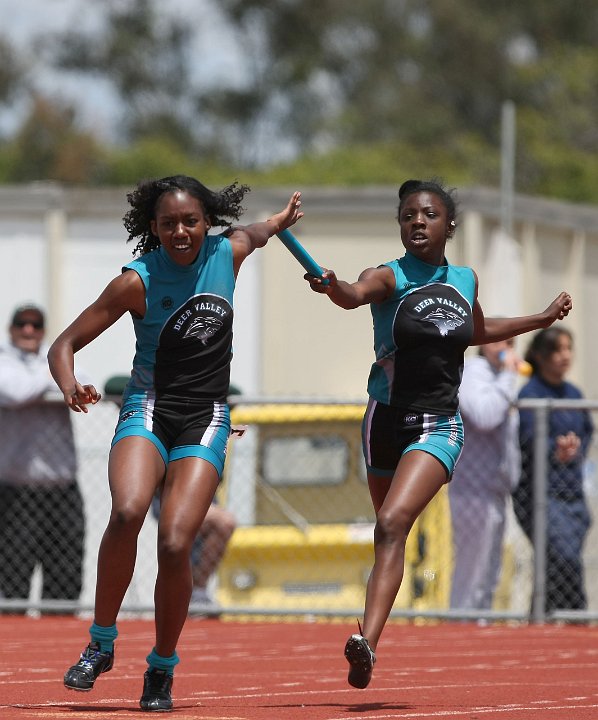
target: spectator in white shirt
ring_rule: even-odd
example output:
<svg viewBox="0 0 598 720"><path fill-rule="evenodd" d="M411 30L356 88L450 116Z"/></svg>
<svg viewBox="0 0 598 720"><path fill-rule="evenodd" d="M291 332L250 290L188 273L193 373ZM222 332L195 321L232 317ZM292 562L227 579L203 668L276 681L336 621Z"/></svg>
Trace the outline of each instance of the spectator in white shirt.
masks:
<svg viewBox="0 0 598 720"><path fill-rule="evenodd" d="M2 428L2 442L0 446L0 596L12 600L29 598L32 573L39 564L42 570L42 600L78 600L81 591L85 522L82 496L77 481L77 460L70 414L49 371L47 349L44 344L45 314L41 308L32 303L15 308L8 330L10 341L0 347L0 424ZM45 400L45 394L56 392L56 402Z"/></svg>
<svg viewBox="0 0 598 720"><path fill-rule="evenodd" d="M517 376L521 361L513 347L513 340L506 340L480 346L478 355L466 359L459 395L460 409L464 426L464 446L449 486L449 495L452 523L454 558L450 604L452 609L491 609L495 590L500 576L506 513L511 492L518 480L520 468L517 433L518 413L512 406L517 396Z"/></svg>

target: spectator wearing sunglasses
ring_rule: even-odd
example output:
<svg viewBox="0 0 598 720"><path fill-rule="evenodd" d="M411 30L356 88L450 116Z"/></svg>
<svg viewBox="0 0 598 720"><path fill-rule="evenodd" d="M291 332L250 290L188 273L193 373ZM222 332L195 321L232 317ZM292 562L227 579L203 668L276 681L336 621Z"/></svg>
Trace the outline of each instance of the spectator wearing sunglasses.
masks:
<svg viewBox="0 0 598 720"><path fill-rule="evenodd" d="M82 497L77 480L77 462L70 413L60 397L53 401L45 396L59 391L49 371L45 343L45 314L42 308L29 303L17 307L12 315L8 329L8 341L0 347L0 422L3 437L0 446L0 600L23 601L4 603L4 607L20 612L25 610L31 593L31 581L35 567L40 566L42 571L41 600L78 601L81 589L85 522ZM60 609L62 605L50 602L41 604L49 609Z"/></svg>

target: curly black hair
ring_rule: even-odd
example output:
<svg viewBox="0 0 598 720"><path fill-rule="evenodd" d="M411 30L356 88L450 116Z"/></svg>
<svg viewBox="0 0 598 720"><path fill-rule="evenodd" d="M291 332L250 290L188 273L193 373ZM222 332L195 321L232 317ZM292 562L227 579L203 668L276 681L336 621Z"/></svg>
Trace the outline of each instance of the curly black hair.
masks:
<svg viewBox="0 0 598 720"><path fill-rule="evenodd" d="M158 179L141 180L134 191L127 194L127 199L132 208L123 216L124 225L129 234L127 242L137 238L138 242L133 251L133 255L142 255L160 247L159 238L152 233L150 222L154 219L158 202L165 193L181 190L198 199L211 226L230 227L231 221L238 220L244 211L240 204L244 196L251 189L246 185L239 185L237 181L218 192L214 192L194 178L182 174Z"/></svg>

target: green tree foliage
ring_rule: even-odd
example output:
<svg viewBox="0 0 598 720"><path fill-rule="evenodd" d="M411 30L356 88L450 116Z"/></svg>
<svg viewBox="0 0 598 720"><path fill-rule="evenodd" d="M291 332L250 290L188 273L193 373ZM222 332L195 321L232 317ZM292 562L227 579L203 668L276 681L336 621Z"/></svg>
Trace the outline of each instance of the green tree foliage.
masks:
<svg viewBox="0 0 598 720"><path fill-rule="evenodd" d="M351 159L351 149L395 147L386 157L398 157L401 166L414 164L401 162L409 148L418 147L420 172L445 158L443 165L453 164L452 175L462 175L474 182L498 184L501 105L507 99L515 101L522 124L518 141L518 189L525 192L547 192L563 196L562 183L567 197L598 198L596 187L578 186L595 176L598 101L596 80L598 5L592 0L571 3L566 0L488 3L483 0L462 0L457 4L448 0L361 0L357 3L328 0L288 0L282 4L264 0L222 0L230 16L246 34L261 32L262 43L253 43L272 59L266 69L271 97L285 90L286 105L281 109L281 126L294 137L303 152L314 153L331 147L330 159L341 157L337 148L347 147L346 158ZM357 171L356 158L347 164L349 179ZM255 77L256 86L265 87L264 78ZM388 176L389 162L379 174ZM562 178L547 176L561 170Z"/></svg>
<svg viewBox="0 0 598 720"><path fill-rule="evenodd" d="M161 136L145 137L125 148L111 152L107 160L103 182L110 185L128 185L137 181L141 178L159 177L181 173L199 177L209 185L222 186L230 183L234 172L215 160L205 157L201 160L192 158L176 144Z"/></svg>
<svg viewBox="0 0 598 720"><path fill-rule="evenodd" d="M517 109L516 189L520 192L598 203L598 43L598 4L593 0L502 0L496 4L482 0L286 0L217 0L231 27L220 42L242 52L242 73L217 87L196 82L204 67L191 64L194 33L203 17L199 3L196 14L176 15L156 0L104 0L104 29L91 36L70 32L62 38L47 37L48 61L65 70L111 85L120 99L119 147L100 150L78 127L73 109L57 104L52 134L43 121L40 139L32 129L51 108L35 106L17 137L0 149L0 178L18 179L48 172L89 182L134 182L140 175L163 174L189 167L196 174L229 181L231 167L253 184L376 184L400 182L406 175L440 175L450 183L498 185L500 178L500 123L502 103L512 99ZM0 104L22 83L22 69L9 43L0 39ZM59 158L66 142L77 148L78 163L49 161L52 154ZM29 158L25 139L42 147L37 157ZM48 137L58 145L51 153Z"/></svg>
<svg viewBox="0 0 598 720"><path fill-rule="evenodd" d="M35 97L30 114L13 140L5 145L0 154L0 177L6 182L28 182L40 180L53 180L67 184L82 184L101 181L103 162L103 154L91 133L78 130L75 126L75 112L73 108L61 106L42 97Z"/></svg>
<svg viewBox="0 0 598 720"><path fill-rule="evenodd" d="M121 137L123 144L156 135L167 137L181 147L192 147L194 140L189 117L192 99L188 95L190 84L190 67L186 53L193 28L184 21L157 14L154 3L148 0L124 3L107 1L106 27L103 34L86 35L69 33L62 37L55 38L52 44L55 49L54 61L59 67L89 74L91 78L107 79L113 84L121 98L124 111L120 120Z"/></svg>
<svg viewBox="0 0 598 720"><path fill-rule="evenodd" d="M19 88L23 78L23 68L19 60L15 51L7 38L0 37L0 104L6 104L11 100Z"/></svg>
<svg viewBox="0 0 598 720"><path fill-rule="evenodd" d="M598 126L595 119L598 106L598 87L596 81L598 70L598 53L589 47L569 48L561 49L521 73L521 81L528 101L519 107L518 124L520 155L518 168L520 181L524 187L532 187L535 193L589 202L598 200L597 186L598 176Z"/></svg>

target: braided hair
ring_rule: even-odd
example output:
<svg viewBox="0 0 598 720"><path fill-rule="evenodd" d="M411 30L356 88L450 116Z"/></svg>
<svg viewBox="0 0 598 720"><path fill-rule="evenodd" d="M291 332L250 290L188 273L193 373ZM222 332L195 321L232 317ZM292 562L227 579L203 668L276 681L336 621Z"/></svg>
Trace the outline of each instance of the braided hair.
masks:
<svg viewBox="0 0 598 720"><path fill-rule="evenodd" d="M143 255L160 247L160 241L151 229L151 221L155 219L156 208L161 197L167 192L183 191L195 198L201 203L204 213L211 226L230 227L232 220L238 220L244 210L240 204L244 196L250 189L248 185L239 185L236 181L219 192L214 192L194 178L182 174L158 179L142 180L133 191L126 195L131 208L123 217L124 226L129 234L127 241L138 239L132 255Z"/></svg>

